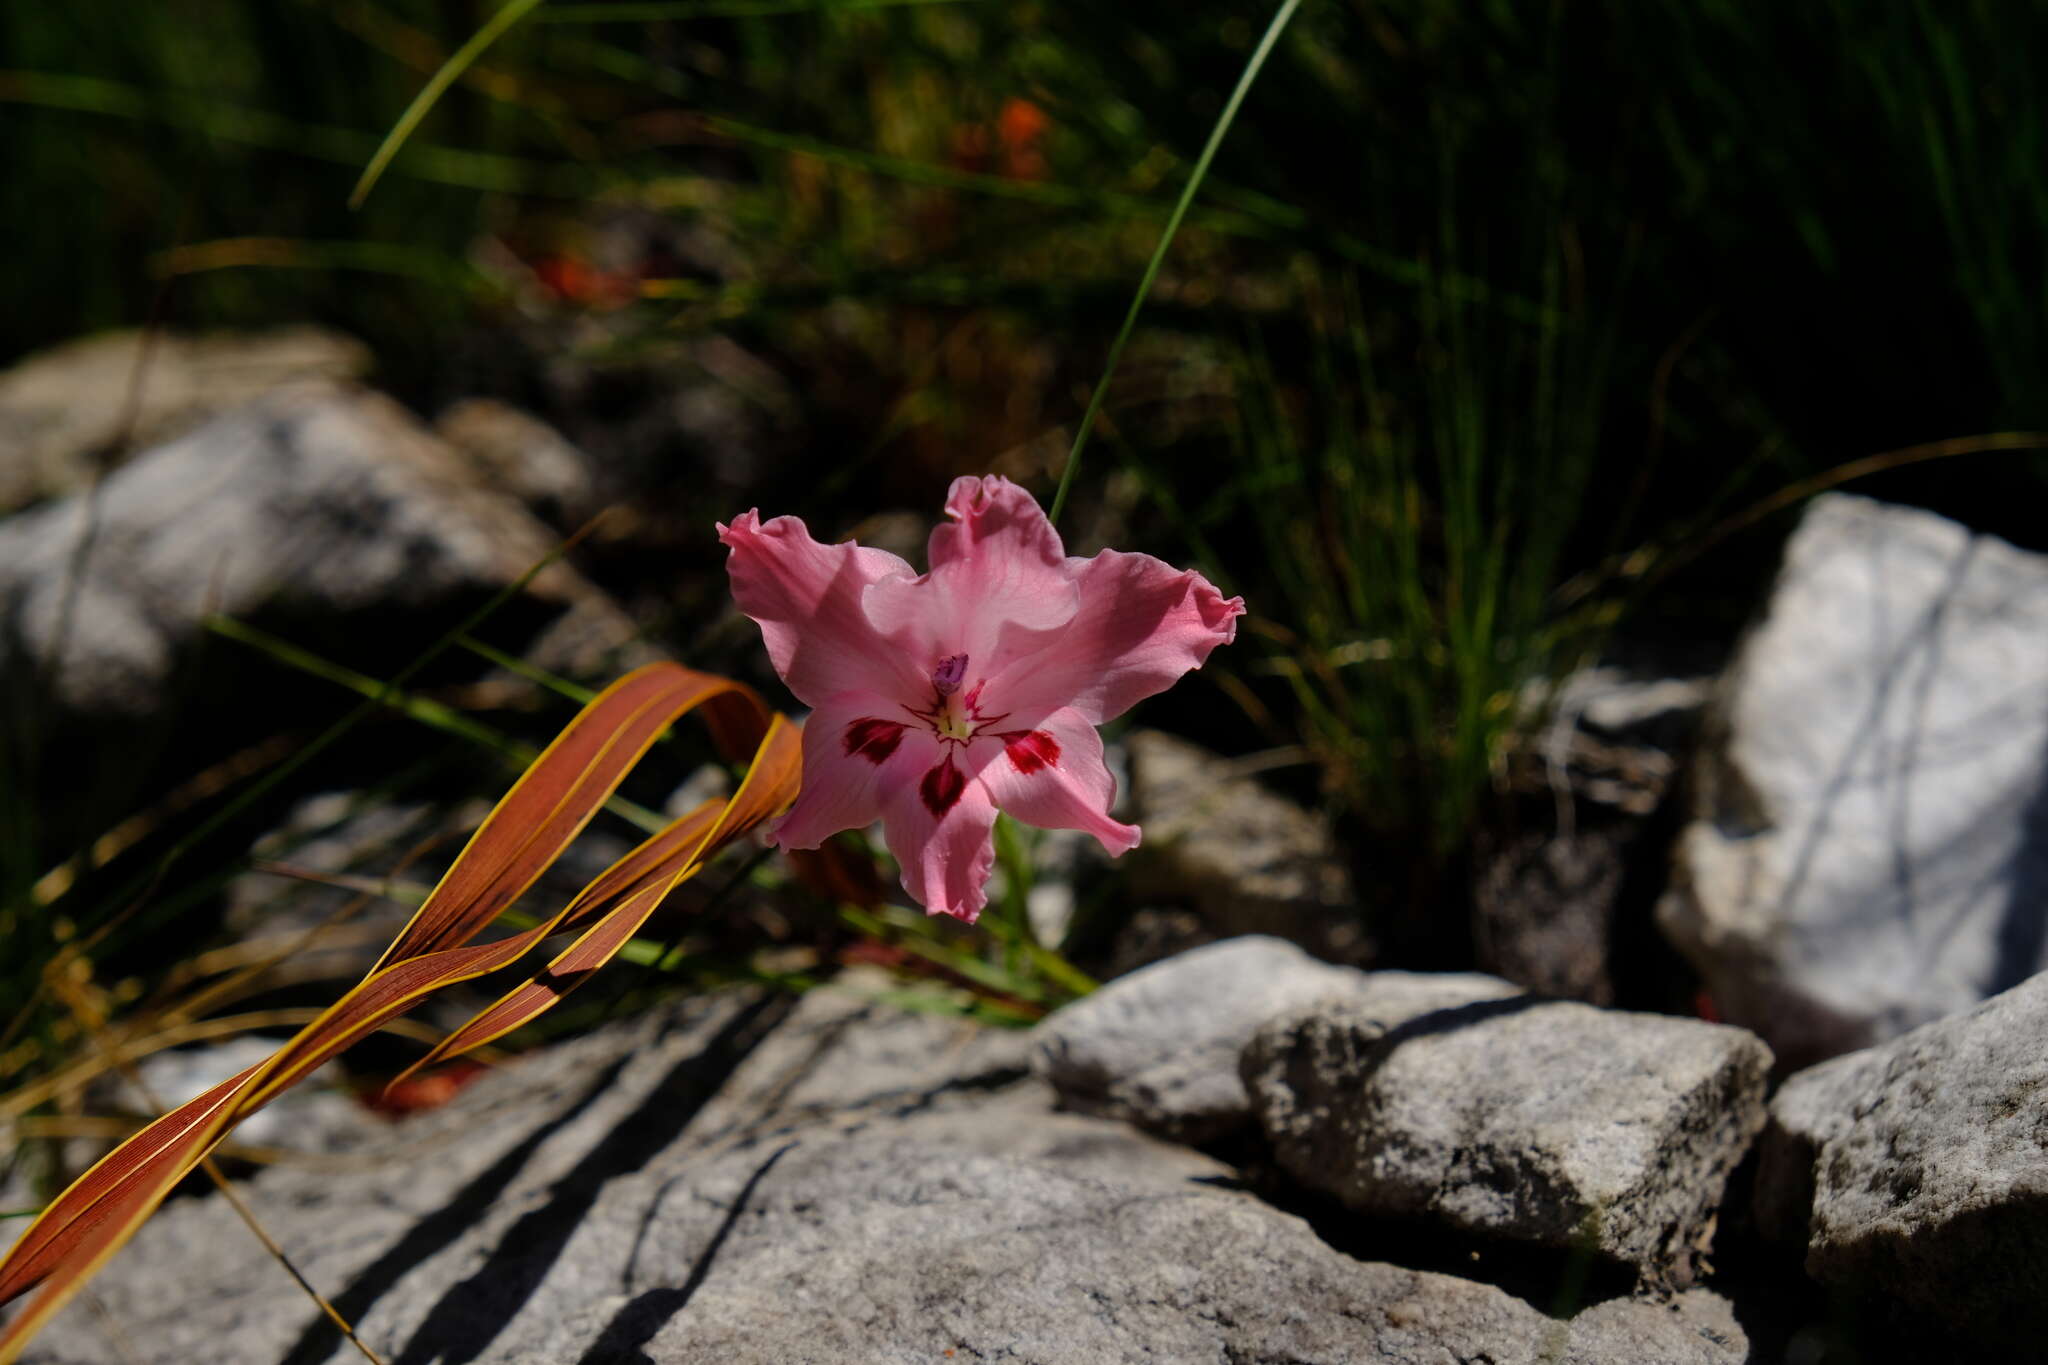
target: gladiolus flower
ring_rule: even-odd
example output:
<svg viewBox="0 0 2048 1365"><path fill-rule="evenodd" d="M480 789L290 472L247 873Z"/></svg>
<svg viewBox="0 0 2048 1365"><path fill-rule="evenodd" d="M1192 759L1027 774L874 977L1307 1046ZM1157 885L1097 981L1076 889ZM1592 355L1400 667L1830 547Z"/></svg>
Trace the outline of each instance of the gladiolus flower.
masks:
<svg viewBox="0 0 2048 1365"><path fill-rule="evenodd" d="M1192 571L1180 571L1151 556L1106 550L1089 559L1068 558L1055 530L1030 494L1001 477L956 479L928 546L929 572L921 576L896 555L850 542L821 546L793 516L764 521L752 510L719 527L736 603L759 624L775 671L813 713L804 728L802 793L772 836L784 849L815 849L830 835L881 820L908 894L929 910L973 922L986 903L997 809L1033 826L1089 832L1114 857L1139 843L1140 830L1110 817L1115 791L1096 728L1200 665L1217 645L1232 641L1243 606Z"/></svg>

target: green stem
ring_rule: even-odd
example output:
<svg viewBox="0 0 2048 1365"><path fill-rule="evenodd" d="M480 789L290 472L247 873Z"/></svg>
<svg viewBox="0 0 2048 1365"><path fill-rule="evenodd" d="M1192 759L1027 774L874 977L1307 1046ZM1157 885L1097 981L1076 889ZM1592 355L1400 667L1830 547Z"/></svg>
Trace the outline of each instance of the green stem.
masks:
<svg viewBox="0 0 2048 1365"><path fill-rule="evenodd" d="M1205 177L1215 155L1248 92L1301 0L1284 0L1247 63L1217 121L1164 228L1109 353L1105 368L1093 391L1068 456L1049 516L1057 524L1083 451L1125 347L1177 231Z"/></svg>
<svg viewBox="0 0 2048 1365"><path fill-rule="evenodd" d="M441 65L394 125L362 173L349 198L348 207L357 210L394 156L448 87L468 69L497 39L540 5L545 0L510 0Z"/></svg>

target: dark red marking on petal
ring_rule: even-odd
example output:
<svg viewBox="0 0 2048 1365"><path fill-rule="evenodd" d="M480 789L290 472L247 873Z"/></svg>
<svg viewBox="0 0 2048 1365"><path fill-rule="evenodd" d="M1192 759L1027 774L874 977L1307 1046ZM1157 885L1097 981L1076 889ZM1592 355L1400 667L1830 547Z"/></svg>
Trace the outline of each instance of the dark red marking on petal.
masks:
<svg viewBox="0 0 2048 1365"><path fill-rule="evenodd" d="M986 685L986 678L976 682L970 690L964 700L964 707L971 716L978 711L978 705L983 689Z"/></svg>
<svg viewBox="0 0 2048 1365"><path fill-rule="evenodd" d="M887 759L898 746L906 728L904 724L873 718L861 718L850 723L844 733L843 742L847 756L859 755L878 765Z"/></svg>
<svg viewBox="0 0 2048 1365"><path fill-rule="evenodd" d="M1054 736L1043 730L1006 732L999 736L1011 761L1020 773L1028 775L1057 764L1062 750Z"/></svg>
<svg viewBox="0 0 2048 1365"><path fill-rule="evenodd" d="M966 779L954 764L949 753L945 759L926 773L920 783L920 797L935 817L943 817L959 800L964 790Z"/></svg>

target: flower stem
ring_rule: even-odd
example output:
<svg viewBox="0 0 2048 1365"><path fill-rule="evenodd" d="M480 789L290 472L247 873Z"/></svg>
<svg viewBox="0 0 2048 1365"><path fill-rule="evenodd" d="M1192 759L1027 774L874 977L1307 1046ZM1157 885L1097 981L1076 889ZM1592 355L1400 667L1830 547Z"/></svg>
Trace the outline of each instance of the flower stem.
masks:
<svg viewBox="0 0 2048 1365"><path fill-rule="evenodd" d="M1206 174L1245 97L1301 0L1284 0L1248 61L1219 117L1164 228L1110 350L1104 371L1094 388L1063 469L1048 517L1057 524L1082 454L1139 313L1150 292L1168 250Z"/></svg>

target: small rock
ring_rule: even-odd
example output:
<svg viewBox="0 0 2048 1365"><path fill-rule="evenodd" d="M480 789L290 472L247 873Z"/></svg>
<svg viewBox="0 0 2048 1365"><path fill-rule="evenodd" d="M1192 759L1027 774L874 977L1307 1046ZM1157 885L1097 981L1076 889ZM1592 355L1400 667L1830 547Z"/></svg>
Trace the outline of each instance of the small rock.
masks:
<svg viewBox="0 0 2048 1365"><path fill-rule="evenodd" d="M1690 747L1713 689L1711 678L1647 675L1608 663L1577 670L1556 686L1554 694L1532 699L1548 705L1548 721L1519 756L1519 766L1538 766L1541 783L1558 792L1570 791L1590 802L1638 817L1653 813L1678 773L1678 758Z"/></svg>
<svg viewBox="0 0 2048 1365"><path fill-rule="evenodd" d="M1362 973L1318 962L1292 943L1266 936L1243 936L1186 952L1123 976L1046 1017L1034 1031L1033 1069L1074 1109L1127 1121L1184 1142L1205 1142L1244 1125L1251 1115L1236 1063L1241 1049L1263 1022L1304 1000L1352 988Z"/></svg>
<svg viewBox="0 0 2048 1365"><path fill-rule="evenodd" d="M1232 775L1226 760L1192 743L1155 731L1138 731L1126 736L1132 771L1132 803L1145 840L1132 855L1132 884L1142 898L1185 900L1194 905L1222 937L1266 932L1294 941L1326 960L1357 964L1372 957L1351 875L1326 822L1247 777Z"/></svg>
<svg viewBox="0 0 2048 1365"><path fill-rule="evenodd" d="M1532 818L1519 829L1481 829L1473 839L1475 870L1472 883L1475 958L1479 967L1537 993L1603 1005L1615 1002L1613 950L1615 918L1641 834L1642 821L1580 806L1577 794L1566 795L1576 814L1569 829L1559 828L1536 801L1524 802Z"/></svg>
<svg viewBox="0 0 2048 1365"><path fill-rule="evenodd" d="M437 435L475 462L487 486L508 493L548 523L566 531L594 510L595 492L589 464L584 454L547 423L508 404L492 399L475 398L459 401L441 413L434 424Z"/></svg>
<svg viewBox="0 0 2048 1365"><path fill-rule="evenodd" d="M1661 1303L1616 1299L1591 1307L1570 1320L1570 1331L1562 1351L1557 1357L1558 1365L1639 1362L1649 1365L1709 1365L1725 1361L1745 1361L1750 1358L1747 1339L1728 1301L1706 1290L1692 1289Z"/></svg>
<svg viewBox="0 0 2048 1365"><path fill-rule="evenodd" d="M369 349L352 338L314 327L300 326L245 333L113 332L87 337L30 357L0 375L0 513L78 491L130 452L170 440L213 416L274 390L325 385L362 376L371 366Z"/></svg>
<svg viewBox="0 0 2048 1365"><path fill-rule="evenodd" d="M1930 1024L1889 1043L1798 1074L1787 1081L1772 1111L1781 1134L1770 1157L1783 1169L1809 1151L1812 1206L1806 1269L1818 1279L1891 1303L1903 1303L1975 1341L2034 1356L2048 1328L2048 1170L2048 976L2044 973L1962 1015ZM1793 1224L1784 1179L1772 1194L1770 1225L1781 1230Z"/></svg>
<svg viewBox="0 0 2048 1365"><path fill-rule="evenodd" d="M1642 980L1642 962L1631 959L1629 939L1664 885L1671 836L1666 806L1710 689L1707 678L1677 677L1605 663L1573 672L1558 684L1532 684L1523 698L1527 709L1549 719L1507 754L1506 779L1513 798L1476 832L1472 846L1473 947L1477 967L1541 994L1608 1006Z"/></svg>
<svg viewBox="0 0 2048 1365"><path fill-rule="evenodd" d="M1297 1180L1370 1214L1432 1217L1464 1231L1558 1247L1589 1246L1658 1278L1684 1284L1707 1241L1726 1180L1762 1124L1769 1050L1743 1029L1525 997L1481 1001L1399 1019L1343 1002L1305 1008L1269 1022L1245 1050L1242 1073L1257 1116L1281 1163Z"/></svg>
<svg viewBox="0 0 2048 1365"><path fill-rule="evenodd" d="M1815 501L1791 539L1768 607L1741 647L1704 734L1692 821L1681 836L1673 887L1657 912L1667 933L1704 974L1723 1017L1759 1031L1791 1068L1871 1044L1967 1007L2048 967L2048 763L2048 706L2048 560L1926 512L1831 494Z"/></svg>

